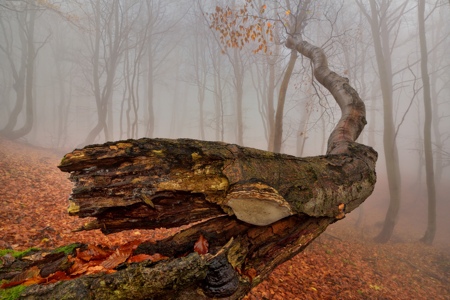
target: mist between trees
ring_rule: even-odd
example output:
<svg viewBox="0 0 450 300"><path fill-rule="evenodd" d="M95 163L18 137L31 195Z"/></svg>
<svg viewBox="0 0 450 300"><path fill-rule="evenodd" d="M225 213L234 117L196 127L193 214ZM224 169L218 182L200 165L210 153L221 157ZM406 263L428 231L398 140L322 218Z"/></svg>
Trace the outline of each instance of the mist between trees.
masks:
<svg viewBox="0 0 450 300"><path fill-rule="evenodd" d="M0 1L0 133L4 137L26 141L35 145L67 151L83 145L121 139L145 137L190 138L221 141L300 156L325 154L327 138L340 116L339 109L327 91L313 80L310 62L285 46L286 37L299 35L324 49L333 70L348 78L366 104L368 124L359 140L375 148L381 154L378 169L380 182L368 205L387 213L378 241L385 242L391 238L401 211L408 212L411 207L419 208L421 220L430 220L424 242L432 243L436 227L436 204L438 225L444 214L439 212L450 207L443 185L450 180L450 54L450 6L448 1L393 1L385 0L363 1L269 1L133 0L111 1L101 0L27 1ZM425 232L425 222L419 231Z"/></svg>

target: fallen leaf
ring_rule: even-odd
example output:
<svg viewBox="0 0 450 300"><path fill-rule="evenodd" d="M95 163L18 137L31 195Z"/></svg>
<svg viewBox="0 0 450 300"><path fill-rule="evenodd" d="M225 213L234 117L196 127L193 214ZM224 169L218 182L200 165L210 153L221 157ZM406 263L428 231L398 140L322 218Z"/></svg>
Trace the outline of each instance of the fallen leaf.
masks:
<svg viewBox="0 0 450 300"><path fill-rule="evenodd" d="M201 255L208 253L208 248L209 244L207 240L202 236L204 235L200 235L199 239L197 241L194 245L194 251Z"/></svg>
<svg viewBox="0 0 450 300"><path fill-rule="evenodd" d="M88 245L88 249L84 250L85 251L80 251L80 249L77 249L77 257L85 261L96 260L102 260L110 256L111 255L111 251L107 251L97 246L93 245Z"/></svg>
<svg viewBox="0 0 450 300"><path fill-rule="evenodd" d="M119 247L120 250L133 250L137 249L137 248L141 243L141 241L139 240L132 240L134 241L130 241L124 244Z"/></svg>
<svg viewBox="0 0 450 300"><path fill-rule="evenodd" d="M130 256L132 252L132 248L128 248L124 249L118 249L104 261L100 265L106 269L113 269L119 265L120 264L126 261Z"/></svg>
<svg viewBox="0 0 450 300"><path fill-rule="evenodd" d="M92 266L87 269L86 275L94 274L102 272L107 271L107 269L101 265L96 265L98 266Z"/></svg>
<svg viewBox="0 0 450 300"><path fill-rule="evenodd" d="M61 271L56 271L56 272L51 274L47 277L44 279L46 279L46 283L54 283L63 280L67 280L71 279L65 272Z"/></svg>
<svg viewBox="0 0 450 300"><path fill-rule="evenodd" d="M23 280L15 281L11 281L7 283L3 283L0 287L2 289L4 289L16 286L21 284L25 282L26 281L24 278Z"/></svg>

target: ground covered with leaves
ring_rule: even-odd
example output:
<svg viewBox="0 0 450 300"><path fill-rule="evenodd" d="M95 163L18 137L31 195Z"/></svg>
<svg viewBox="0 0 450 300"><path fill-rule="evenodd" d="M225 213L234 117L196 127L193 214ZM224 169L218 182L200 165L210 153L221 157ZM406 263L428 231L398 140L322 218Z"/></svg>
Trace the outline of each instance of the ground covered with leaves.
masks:
<svg viewBox="0 0 450 300"><path fill-rule="evenodd" d="M355 226L358 217L357 213L352 213L343 220L332 225L303 252L277 268L268 279L253 290L245 299L421 299L450 299L450 260L449 245L441 239L433 246L426 246L408 233L407 226L395 230L400 232L387 244L378 244L373 242L373 238L380 229L372 221L383 217L365 213L365 222ZM100 231L80 232L72 232L89 220L67 216L67 199L72 187L67 175L56 168L64 153L59 153L0 138L0 249L23 250L32 247L53 248L77 242L110 247L129 244L134 240L157 240L173 234L173 230L137 230L105 236Z"/></svg>

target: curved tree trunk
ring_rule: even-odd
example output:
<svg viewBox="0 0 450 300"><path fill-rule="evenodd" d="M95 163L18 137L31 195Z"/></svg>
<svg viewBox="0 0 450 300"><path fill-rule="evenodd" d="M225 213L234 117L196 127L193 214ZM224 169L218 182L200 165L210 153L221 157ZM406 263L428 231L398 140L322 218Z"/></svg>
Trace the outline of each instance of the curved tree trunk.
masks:
<svg viewBox="0 0 450 300"><path fill-rule="evenodd" d="M75 184L70 200L69 214L96 218L81 229L86 230L98 228L107 233L134 228L174 227L200 221L191 227L167 239L154 243L141 243L132 254L159 254L167 256L167 260L154 263L148 261L125 264L110 274L85 275L75 279L52 284L27 287L20 296L24 299L74 299L208 299L216 298L241 299L252 288L264 280L277 266L300 252L332 223L342 218L365 200L373 190L376 179L375 166L377 154L373 149L355 142L366 122L364 105L355 90L349 86L348 80L329 70L323 50L304 41L299 42L289 39L287 45L313 61L317 80L330 90L341 108L342 117L329 139L327 155L307 158L301 158L217 142L189 140L150 139L130 140L89 146L65 155L59 167L62 171L71 172L70 178ZM200 254L193 252L194 245L201 235L209 242L208 253ZM38 261L33 266L43 269ZM60 262L58 268L62 268L67 265Z"/></svg>

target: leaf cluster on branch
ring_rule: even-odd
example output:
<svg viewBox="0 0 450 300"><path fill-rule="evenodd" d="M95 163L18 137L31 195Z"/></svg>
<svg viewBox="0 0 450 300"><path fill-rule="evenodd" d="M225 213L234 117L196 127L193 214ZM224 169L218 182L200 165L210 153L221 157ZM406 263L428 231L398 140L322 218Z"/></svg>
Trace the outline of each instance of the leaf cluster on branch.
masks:
<svg viewBox="0 0 450 300"><path fill-rule="evenodd" d="M226 48L236 48L241 49L248 44L254 45L253 53L255 54L260 52L272 54L268 47L268 43L274 41L273 30L273 23L268 19L264 18L264 14L267 7L264 3L259 9L259 13L253 1L246 1L242 7L235 9L228 6L224 7L217 6L214 12L205 14L209 17L210 23L210 28L220 33L220 44ZM223 54L226 51L222 50Z"/></svg>

